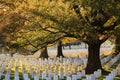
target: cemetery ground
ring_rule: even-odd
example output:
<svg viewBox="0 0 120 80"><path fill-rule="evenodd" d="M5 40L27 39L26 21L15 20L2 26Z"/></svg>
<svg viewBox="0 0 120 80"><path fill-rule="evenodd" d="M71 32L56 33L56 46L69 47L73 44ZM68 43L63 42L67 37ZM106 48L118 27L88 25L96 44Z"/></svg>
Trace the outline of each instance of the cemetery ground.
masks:
<svg viewBox="0 0 120 80"><path fill-rule="evenodd" d="M120 80L120 64L119 66L120 60L120 54L116 55L111 54L110 55L111 51L110 49L102 49L101 54L101 62L104 68L112 73L108 74L110 75L101 75L100 71L93 73L95 74L85 75L84 70L85 66L86 67L87 58L86 50L82 50L84 51L80 53L78 53L79 51L77 49L74 51L71 50L71 51L66 50L66 51L64 50L65 55L69 57L63 58L51 58L43 60L44 59L36 59L37 54L33 55L25 56L17 54L14 55L14 57L9 57L11 56L1 54L0 57L0 80ZM78 59L77 55L80 54ZM73 58L68 58L70 57L71 54L72 57ZM54 57L52 54L51 57ZM76 56L73 54L77 54ZM100 73L98 74L100 75L96 75L96 74ZM94 75L93 77L90 76ZM69 52L69 54L67 53L68 52Z"/></svg>

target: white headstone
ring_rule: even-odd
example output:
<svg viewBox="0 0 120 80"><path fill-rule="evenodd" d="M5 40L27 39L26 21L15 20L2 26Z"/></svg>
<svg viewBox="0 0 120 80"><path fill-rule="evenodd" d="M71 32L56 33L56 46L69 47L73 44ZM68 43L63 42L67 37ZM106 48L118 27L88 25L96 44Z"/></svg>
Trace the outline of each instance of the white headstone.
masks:
<svg viewBox="0 0 120 80"><path fill-rule="evenodd" d="M64 79L64 73L62 72L60 72L60 79Z"/></svg>
<svg viewBox="0 0 120 80"><path fill-rule="evenodd" d="M66 78L68 78L65 80L71 80L71 77L67 76Z"/></svg>
<svg viewBox="0 0 120 80"><path fill-rule="evenodd" d="M46 79L46 77L45 73L42 73L42 79Z"/></svg>
<svg viewBox="0 0 120 80"><path fill-rule="evenodd" d="M66 77L69 76L69 71L67 70L65 71Z"/></svg>
<svg viewBox="0 0 120 80"><path fill-rule="evenodd" d="M54 80L58 80L58 75L54 75Z"/></svg>
<svg viewBox="0 0 120 80"><path fill-rule="evenodd" d="M82 76L85 76L85 70L82 70L81 73Z"/></svg>
<svg viewBox="0 0 120 80"><path fill-rule="evenodd" d="M51 78L52 76L52 70L49 70L48 77Z"/></svg>
<svg viewBox="0 0 120 80"><path fill-rule="evenodd" d="M72 80L77 80L77 77L74 73L72 76Z"/></svg>
<svg viewBox="0 0 120 80"><path fill-rule="evenodd" d="M77 72L77 79L81 79L81 72Z"/></svg>

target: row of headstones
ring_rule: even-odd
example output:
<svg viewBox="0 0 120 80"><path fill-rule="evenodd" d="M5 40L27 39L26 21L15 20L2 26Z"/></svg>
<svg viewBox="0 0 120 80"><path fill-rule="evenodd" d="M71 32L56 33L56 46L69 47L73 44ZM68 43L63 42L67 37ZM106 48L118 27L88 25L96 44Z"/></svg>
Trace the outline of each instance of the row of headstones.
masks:
<svg viewBox="0 0 120 80"><path fill-rule="evenodd" d="M101 75L101 70L97 70L99 71L95 71L94 74L91 74L86 76L86 80L95 80L95 79L100 77ZM118 73L117 69L113 69L115 70L111 71L111 73L106 76L103 80L114 80L114 77L118 75ZM119 67L119 69L120 69L120 68Z"/></svg>
<svg viewBox="0 0 120 80"><path fill-rule="evenodd" d="M114 77L118 75L120 72L120 64L115 68L117 69L114 69L110 72L112 73L110 73L103 79L106 80L114 80ZM107 68L111 67L114 63L118 61L120 57L120 53L116 56L109 62L108 63L106 66L107 66Z"/></svg>
<svg viewBox="0 0 120 80"><path fill-rule="evenodd" d="M15 67L14 65L15 69L15 70L14 74L15 72L14 76L14 80L19 80L19 74L18 67L19 69L18 63L18 59L15 59Z"/></svg>
<svg viewBox="0 0 120 80"><path fill-rule="evenodd" d="M89 75L86 75L86 80L95 80L95 79L100 77L102 74L101 73L101 69L96 70L98 71L94 71L94 73Z"/></svg>
<svg viewBox="0 0 120 80"><path fill-rule="evenodd" d="M7 61L3 61L2 66L0 67L2 67L0 71L0 80L3 73L4 72L6 67L8 66L8 69L6 75L5 73L5 78L2 80L10 80L10 76L12 67L13 67L14 59L13 58L7 59L5 60ZM15 69L14 80L19 80L18 72L17 65L15 65ZM18 64L18 62L14 62L17 64Z"/></svg>
<svg viewBox="0 0 120 80"><path fill-rule="evenodd" d="M28 74L25 72L27 72L23 66L22 68L23 76L24 80L29 80L31 78L28 78ZM46 76L43 72L42 74L41 72L42 78L43 79L51 80L52 76L52 71L51 73L50 71L49 75L51 75L51 76L47 77ZM14 80L19 80L18 71L18 69L16 67L15 70ZM6 76L5 80L9 80L10 75L9 75L11 73L9 72L11 71L9 71L10 69L12 67L7 68L9 69L9 70L8 70L9 74L8 74L5 74L9 76L7 77ZM39 77L34 74L33 73L34 80L39 80ZM54 76L54 80L57 80L58 78L58 76L57 71ZM73 75L72 76L73 80L75 78L76 80L76 77L74 76L78 76L80 73L78 71L77 75ZM61 74L60 77L61 78L65 77L64 76L63 73L59 73ZM85 74L85 72L83 71L81 72ZM70 77L66 77L69 79L70 79ZM30 69L31 71L32 73L32 69ZM10 64L8 65L11 65L11 61ZM17 66L18 65L14 66L17 67ZM68 71L67 73L69 73Z"/></svg>
<svg viewBox="0 0 120 80"><path fill-rule="evenodd" d="M114 78L120 71L120 64L117 68L112 71L111 72L110 74L106 76L103 80L114 80ZM97 70L99 71L95 71L94 74L91 74L86 76L86 80L95 80L95 79L100 77L101 75L101 70ZM113 58L110 62L112 61L114 62L112 62L113 64L110 65L112 66L119 58L120 56L120 52L118 55ZM108 56L108 58L106 56L106 59L110 59L109 58L113 56L110 56L112 55ZM105 60L107 61L109 60ZM116 61L114 61L114 60L115 60ZM108 66L108 65L107 64L107 66ZM109 66L109 68L110 68L110 67ZM109 63L109 62L108 62L108 63Z"/></svg>
<svg viewBox="0 0 120 80"><path fill-rule="evenodd" d="M86 80L95 80L95 78L97 78L101 76L101 70L100 69L96 71L95 70L94 74L88 75L86 76ZM103 60L102 64L106 63L107 62L111 59L112 55L111 53L110 55L109 55L101 60L102 62ZM117 61L119 57L118 58L119 55L115 57L116 61ZM110 72L113 73L115 74L115 71ZM116 58L117 58L117 59L116 60ZM108 78L108 80L109 80L109 79Z"/></svg>
<svg viewBox="0 0 120 80"><path fill-rule="evenodd" d="M86 57L82 58L77 57L79 58L65 58L59 57L61 58L57 58L51 59L50 57L47 61L47 59L44 60L40 59L39 60L41 64L47 63L50 64L54 63L53 64L55 63L56 65L58 62L63 63L67 65L68 64L74 63L78 65L80 65L84 63L85 61L86 63L87 58Z"/></svg>
<svg viewBox="0 0 120 80"><path fill-rule="evenodd" d="M64 46L63 49L74 49L85 48L85 46L84 45L80 46L82 45L71 45L69 46Z"/></svg>
<svg viewBox="0 0 120 80"><path fill-rule="evenodd" d="M60 59L58 58L53 60L51 59L47 59L49 60L45 59L46 60L39 59L40 60L32 59L28 59L30 60L26 59L27 62L26 61L27 64L25 65L29 65L38 66L42 68L45 68L46 67L50 69L57 67L57 68L63 66L61 67L65 67L66 68L72 66L70 67L78 66L82 66L84 69L84 66L87 62L87 58L82 59L78 58L73 58L75 59L69 58L62 58L62 61L60 57ZM27 63L28 61L30 63Z"/></svg>
<svg viewBox="0 0 120 80"><path fill-rule="evenodd" d="M8 75L10 75L12 64L12 60L9 65L7 73L5 79L9 79L7 78L11 76ZM15 77L19 78L18 73L18 71L16 67L15 69ZM26 75L22 75L26 77L27 75L28 77L28 74L24 74ZM66 73L69 73L67 70ZM41 74L44 76L46 75ZM57 74L56 74L54 75L59 75ZM61 59L60 61L62 61ZM68 78L70 78L69 76ZM17 62L16 63L17 65ZM31 70L32 70L32 69L31 68ZM16 78L16 80L17 80L17 79Z"/></svg>
<svg viewBox="0 0 120 80"><path fill-rule="evenodd" d="M58 58L50 59L52 58L44 59L44 60L40 58L39 60L35 59L32 57L28 59L32 60L32 62L30 61L31 62L30 65L31 63L35 65L36 62L37 66L39 63L39 65L46 64L56 64L60 62L60 63L64 63L64 64L68 65L72 63L79 65L81 65L85 63L85 65L87 61L87 57L81 58L61 58L63 57ZM103 56L99 56L102 57L105 55L101 55ZM104 61L106 60L101 60ZM102 59L103 58L101 58L101 59ZM37 62L38 62L38 63L37 64Z"/></svg>
<svg viewBox="0 0 120 80"><path fill-rule="evenodd" d="M8 65L8 69L6 75L5 74L5 79L3 80L10 80L11 69L14 61L12 60L14 59L11 59Z"/></svg>
<svg viewBox="0 0 120 80"><path fill-rule="evenodd" d="M83 68L81 70L85 68L87 63L87 58L81 58L83 59L77 58L57 58L56 60L54 59L55 60L49 59L47 60L46 58L45 60L39 59L39 61L34 59L34 60L31 59L26 61L30 62L26 65L31 65L38 66L43 68L47 67L53 67L54 66L55 67L56 65L58 69L59 65L61 68L61 66L67 68L65 67L69 67L73 68L71 67L75 68L72 66L80 66ZM108 61L109 59L110 61L110 59L112 55L112 54L106 57L101 59L102 63L104 63ZM52 68L50 68L50 69L51 69Z"/></svg>
<svg viewBox="0 0 120 80"><path fill-rule="evenodd" d="M37 60L33 58L34 59L30 58L30 61L31 59L30 64L35 64L33 65L37 64L38 66L38 63L40 67L42 64L50 64L52 65L56 64L57 66L58 63L62 63L66 65L72 64L73 63L77 65L80 65L88 63L87 62L87 57L81 58L65 58L59 57L61 58L55 58L53 59L49 58L44 60L40 58L41 59ZM103 55L102 56L103 58ZM34 62L33 63L33 61L34 61ZM104 62L105 62L105 61L104 60Z"/></svg>
<svg viewBox="0 0 120 80"><path fill-rule="evenodd" d="M66 71L66 74L65 74L61 71L59 75L57 70L54 72L52 72L52 70L47 71L47 76L45 72L39 71L39 75L36 75L36 74L32 68L30 66L30 74L32 77L33 78L35 79L33 80L39 80L40 76L42 80L52 80L53 77L53 80L64 79L65 79L66 76L67 80L70 80L70 78L73 80L81 79L82 76L85 76L85 70L80 71L82 72L77 72L77 74L72 74L71 78L69 72L70 71ZM28 78L28 73L27 76L26 75L24 79L27 80L25 78L29 79ZM25 74L27 73L22 73ZM24 67L24 69L25 69L25 68Z"/></svg>
<svg viewBox="0 0 120 80"><path fill-rule="evenodd" d="M39 78L35 75L36 76L32 76L35 74L32 74L34 72L33 69L29 69L32 70L29 72L31 72L31 76L35 78ZM42 72L39 73L42 75L42 78L47 78L45 77L47 73L46 74ZM52 74L52 71L49 71L48 75ZM61 72L58 74L65 75L63 74L65 73ZM54 75L56 75L54 76L59 75L55 73L57 73L56 70ZM66 73L69 73L67 70ZM108 57L111 56L110 54ZM106 58L109 59L111 58ZM51 77L50 75L49 78ZM26 63L28 63L27 61ZM103 57L103 59L104 59L104 58ZM28 64L28 66L29 66L29 65ZM67 76L66 77L67 79Z"/></svg>
<svg viewBox="0 0 120 80"><path fill-rule="evenodd" d="M110 68L115 62L117 62L120 57L120 52L119 54L109 61L105 66L106 69Z"/></svg>
<svg viewBox="0 0 120 80"><path fill-rule="evenodd" d="M30 80L30 77L29 79L28 74L23 64L26 63L21 60L20 61L20 67L22 68L22 72L23 78L25 80Z"/></svg>
<svg viewBox="0 0 120 80"><path fill-rule="evenodd" d="M115 68L117 69L114 69L110 72L112 73L110 73L102 80L114 80L115 76L118 76L116 75L120 74L120 64Z"/></svg>
<svg viewBox="0 0 120 80"><path fill-rule="evenodd" d="M8 62L7 61L3 61L5 62L2 62L1 66L0 67L1 67L0 72L0 80L1 78L1 77L4 71L5 71L5 67L6 67Z"/></svg>
<svg viewBox="0 0 120 80"><path fill-rule="evenodd" d="M114 77L118 75L117 69L112 70L114 71L110 71L112 72L108 74L103 80L114 80Z"/></svg>
<svg viewBox="0 0 120 80"><path fill-rule="evenodd" d="M111 54L106 57L102 59L101 60L101 64L103 64L107 62L112 58L112 54Z"/></svg>
<svg viewBox="0 0 120 80"><path fill-rule="evenodd" d="M47 71L47 75L45 74L45 72L39 71L39 73L42 79L51 80L53 76L54 80L57 80L58 79L58 76L60 79L63 79L64 77L66 75L66 78L68 78L69 79L70 78L69 75L71 75L69 74L69 71L66 70L66 74L65 74L62 71L59 74L57 70L54 72L52 70ZM31 67L29 67L30 69L29 70L30 70L30 73L33 79L34 78L34 80L39 80L39 76L37 76L34 71ZM24 63L21 61L21 62L23 65L21 65L23 69L22 69L23 75L25 75L24 78L26 80L28 79L28 74L26 73L26 70L25 67L26 65L24 66ZM82 70L81 72L77 72L77 74L76 75L74 74L74 75L72 75L72 78L75 78L75 76L78 76L79 75L79 78L80 78L80 74L85 75L85 70ZM24 61L25 63L28 63L28 62ZM27 65L30 66L30 65ZM59 76L60 76L60 77ZM68 76L68 77L67 77Z"/></svg>
<svg viewBox="0 0 120 80"><path fill-rule="evenodd" d="M85 76L85 70L82 70L81 72L78 72L76 74L75 73L73 74L71 76L69 75L69 71L66 71L66 74L62 73L61 71L59 75L56 71L54 74L52 73L52 71L49 71L48 76L46 74L44 74L44 72L40 72L41 78L42 80L52 80L52 77L53 77L53 80L66 79L66 80L77 80L77 79L81 79L81 78L86 77L86 80L95 80L95 78L97 78L101 76L101 70L95 71L93 75L90 75L89 76L87 75L87 76ZM39 76L36 75L36 74L32 74L34 78L34 80L39 80ZM31 69L32 70L32 69ZM53 75L53 76L52 76Z"/></svg>

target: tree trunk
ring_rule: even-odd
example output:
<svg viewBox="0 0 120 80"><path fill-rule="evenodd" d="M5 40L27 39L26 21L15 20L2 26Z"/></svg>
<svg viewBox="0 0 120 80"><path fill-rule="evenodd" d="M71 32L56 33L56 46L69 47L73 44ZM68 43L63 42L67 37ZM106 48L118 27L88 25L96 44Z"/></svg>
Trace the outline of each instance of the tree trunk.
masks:
<svg viewBox="0 0 120 80"><path fill-rule="evenodd" d="M57 57L61 57L60 56L64 57L62 50L62 45L61 41L58 42L57 51Z"/></svg>
<svg viewBox="0 0 120 80"><path fill-rule="evenodd" d="M98 43L94 43L92 44L88 44L88 60L86 70L86 74L90 74L97 70L98 69L102 69L101 62L99 57L100 55L99 56L100 50L100 44Z"/></svg>
<svg viewBox="0 0 120 80"><path fill-rule="evenodd" d="M104 70L102 67L100 57L100 46L101 44L99 42L97 43L88 44L88 60L86 70L86 74L93 74L95 70L96 72L99 68L100 69L102 70L102 74L105 75L106 75L110 72Z"/></svg>
<svg viewBox="0 0 120 80"><path fill-rule="evenodd" d="M41 50L40 58L48 58L47 46L45 46L45 48L43 48L42 52Z"/></svg>

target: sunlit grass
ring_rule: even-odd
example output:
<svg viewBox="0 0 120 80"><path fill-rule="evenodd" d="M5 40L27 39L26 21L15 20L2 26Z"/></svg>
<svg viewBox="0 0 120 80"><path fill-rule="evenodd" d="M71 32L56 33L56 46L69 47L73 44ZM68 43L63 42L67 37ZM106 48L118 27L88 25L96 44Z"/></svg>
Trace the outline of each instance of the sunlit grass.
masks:
<svg viewBox="0 0 120 80"><path fill-rule="evenodd" d="M6 75L8 69L8 65L6 65L5 69L2 75L1 76L1 80L5 79L5 75Z"/></svg>
<svg viewBox="0 0 120 80"><path fill-rule="evenodd" d="M22 67L20 65L20 61L18 61L18 66L19 78L21 80L23 80L22 69Z"/></svg>

